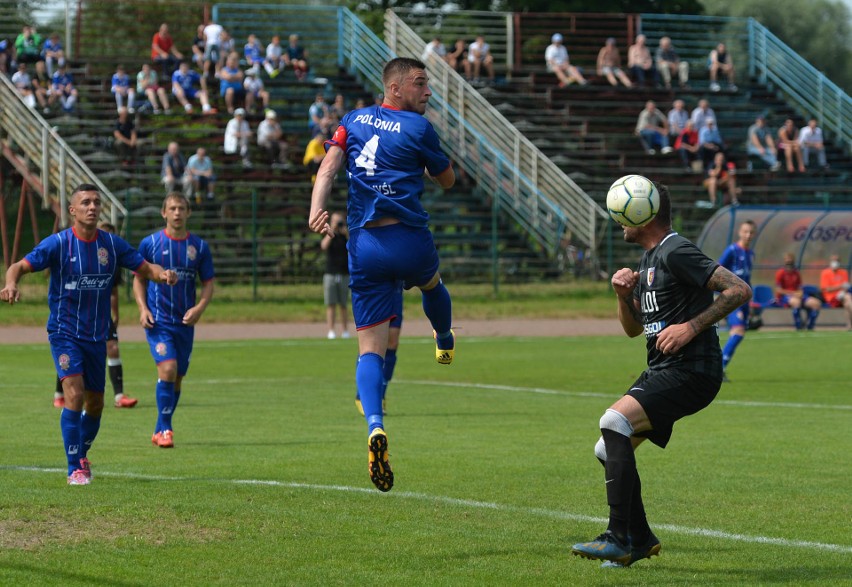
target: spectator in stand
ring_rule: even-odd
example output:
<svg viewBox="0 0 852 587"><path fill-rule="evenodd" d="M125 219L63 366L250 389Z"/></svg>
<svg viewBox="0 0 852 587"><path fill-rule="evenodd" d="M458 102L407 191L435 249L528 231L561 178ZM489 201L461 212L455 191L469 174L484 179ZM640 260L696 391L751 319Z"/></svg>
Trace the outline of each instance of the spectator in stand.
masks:
<svg viewBox="0 0 852 587"><path fill-rule="evenodd" d="M245 89L245 102L246 110L252 114L255 112L255 103L259 101L263 110L268 109L270 98L270 93L266 90L263 82L258 72L252 69L245 71L244 91Z"/></svg>
<svg viewBox="0 0 852 587"><path fill-rule="evenodd" d="M49 38L45 40L41 53L42 60L45 62L48 74L52 76L56 68L60 65L65 63L65 59L64 48L61 42L60 37L57 33L53 33Z"/></svg>
<svg viewBox="0 0 852 587"><path fill-rule="evenodd" d="M290 34L288 41L288 45L284 51L283 58L286 66L293 68L297 80L302 81L306 78L309 70L308 57L308 52L299 43L300 38L298 34Z"/></svg>
<svg viewBox="0 0 852 587"><path fill-rule="evenodd" d="M303 158L303 165L306 166L313 176L311 178L312 184L316 182L317 171L326 154L324 144L328 136L327 132L319 125L314 132L313 136L307 145Z"/></svg>
<svg viewBox="0 0 852 587"><path fill-rule="evenodd" d="M217 72L224 66L228 56L236 50L235 40L231 36L227 30L223 29L220 38L220 43L219 58ZM239 65L239 56L237 53L237 61Z"/></svg>
<svg viewBox="0 0 852 587"><path fill-rule="evenodd" d="M640 137L640 142L647 154L651 155L655 154L658 148L662 154L671 153L673 149L669 146L668 127L666 116L657 108L653 100L649 100L640 114L638 118L634 134Z"/></svg>
<svg viewBox="0 0 852 587"><path fill-rule="evenodd" d="M129 109L125 106L118 108L118 116L113 133L114 144L118 158L122 161L123 165L127 166L135 163L137 154L138 140L137 132L133 118L129 114Z"/></svg>
<svg viewBox="0 0 852 587"><path fill-rule="evenodd" d="M654 65L653 59L650 51L646 44L646 36L641 34L636 37L634 44L629 47L627 64L629 72L638 85L655 85L659 84L659 75Z"/></svg>
<svg viewBox="0 0 852 587"><path fill-rule="evenodd" d="M224 144L223 146L225 154L230 155L239 154L241 158L243 167L247 169L252 168L252 164L249 156L249 143L252 133L249 124L245 119L246 113L243 108L238 108L233 112L234 116L227 124L224 135Z"/></svg>
<svg viewBox="0 0 852 587"><path fill-rule="evenodd" d="M315 102L309 107L309 113L308 128L312 131L319 126L327 133L331 123L328 106L325 101L325 96L321 93L316 93Z"/></svg>
<svg viewBox="0 0 852 587"><path fill-rule="evenodd" d="M848 271L840 267L840 258L838 254L831 254L829 267L823 270L820 277L820 286L821 292L825 301L830 307L837 308L842 307L845 313L846 329L852 331L852 290L850 290L850 283Z"/></svg>
<svg viewBox="0 0 852 587"><path fill-rule="evenodd" d="M207 156L206 151L203 147L199 147L196 152L188 160L186 166L186 172L188 175L190 184L195 197L196 204L212 203L214 199L215 177L212 160ZM206 198L202 196L206 193Z"/></svg>
<svg viewBox="0 0 852 587"><path fill-rule="evenodd" d="M758 157L769 167L770 171L777 171L781 166L777 158L777 152L774 142L770 133L766 126L765 117L761 115L756 118L755 123L750 126L747 132L747 139L746 150L749 155Z"/></svg>
<svg viewBox="0 0 852 587"><path fill-rule="evenodd" d="M685 110L685 102L679 99L674 101L672 105L674 107L669 112L667 116L669 128L669 133L670 137L675 138L679 136L686 127L686 124L690 119L689 113Z"/></svg>
<svg viewBox="0 0 852 587"><path fill-rule="evenodd" d="M18 63L23 62L29 64L41 60L41 37L36 32L34 27L28 26L24 26L21 34L19 34L15 41L15 59Z"/></svg>
<svg viewBox="0 0 852 587"><path fill-rule="evenodd" d="M35 73L31 76L33 92L40 107L44 113L48 113L48 99L52 83L51 78L47 73L46 69L46 65L44 61L38 61L35 65Z"/></svg>
<svg viewBox="0 0 852 587"><path fill-rule="evenodd" d="M728 78L728 89L732 91L737 91L737 87L734 82L735 80L735 73L733 60L724 43L719 43L715 49L710 52L709 57L710 90L716 92L720 91L721 87L717 81L717 78L720 72Z"/></svg>
<svg viewBox="0 0 852 587"><path fill-rule="evenodd" d="M812 117L808 122L807 126L802 128L799 134L799 143L801 146L804 164L807 169L810 163L810 155L816 154L819 167L824 170L829 168L826 157L823 135L821 128L817 125L817 119Z"/></svg>
<svg viewBox="0 0 852 587"><path fill-rule="evenodd" d="M715 159L718 153L725 153L725 144L713 118L707 117L705 120L705 126L699 130L699 152L704 169L707 170Z"/></svg>
<svg viewBox="0 0 852 587"><path fill-rule="evenodd" d="M204 65L204 55L206 42L204 33L205 25L203 24L198 25L196 35L193 40L191 45L192 57L192 61L198 69L202 69Z"/></svg>
<svg viewBox="0 0 852 587"><path fill-rule="evenodd" d="M161 168L161 177L167 194L178 191L180 187L184 194L188 194L191 186L191 178L186 172L186 161L179 150L179 146L177 142L170 142L163 156Z"/></svg>
<svg viewBox="0 0 852 587"><path fill-rule="evenodd" d="M202 114L215 114L216 111L210 107L207 91L206 79L197 72L189 68L189 64L183 60L172 76L172 93L184 108L187 113L192 113L193 109L191 101L198 98L202 106ZM195 83L199 83L201 89L195 90Z"/></svg>
<svg viewBox="0 0 852 587"><path fill-rule="evenodd" d="M704 127L705 129L707 119L716 119L715 111L711 108L707 99L700 99L696 108L692 111L691 118L695 127L700 132Z"/></svg>
<svg viewBox="0 0 852 587"><path fill-rule="evenodd" d="M661 76L666 89L671 89L671 81L673 74L677 74L680 88L687 88L689 73L689 63L681 60L672 45L670 37L665 36L660 39L660 43L655 55L655 59L658 72Z"/></svg>
<svg viewBox="0 0 852 587"><path fill-rule="evenodd" d="M265 56L263 66L270 78L276 78L286 66L283 56L283 49L280 44L280 36L274 35L265 51Z"/></svg>
<svg viewBox="0 0 852 587"><path fill-rule="evenodd" d="M249 34L244 49L244 56L246 64L250 71L259 74L262 65L264 61L264 51L262 46L254 34Z"/></svg>
<svg viewBox="0 0 852 587"><path fill-rule="evenodd" d="M467 45L464 39L459 38L455 42L452 51L447 52L447 62L455 71L460 72L460 64L462 64L461 70L465 70L464 66L467 62Z"/></svg>
<svg viewBox="0 0 852 587"><path fill-rule="evenodd" d="M135 113L135 89L131 85L131 81L125 70L124 65L118 65L111 79L111 92L115 99L117 110L119 111L126 106L130 114Z"/></svg>
<svg viewBox="0 0 852 587"><path fill-rule="evenodd" d="M631 81L621 68L621 61L620 52L616 45L616 39L610 36L606 41L605 46L600 49L597 59L597 75L606 77L609 83L613 86L617 86L619 81L625 86L629 88L633 86Z"/></svg>
<svg viewBox="0 0 852 587"><path fill-rule="evenodd" d="M777 271L775 277L775 287L776 303L781 307L792 309L792 315L796 330L803 330L800 312L802 308L806 309L808 314L807 330L813 330L822 305L821 301L814 297L806 295L803 289L801 276L795 264L795 256L789 252L784 254L784 267Z"/></svg>
<svg viewBox="0 0 852 587"><path fill-rule="evenodd" d="M739 203L737 198L739 191L736 184L736 168L733 162L728 161L724 151L718 151L709 165L704 183L708 191L709 205L710 208L715 207L717 202L717 190L722 189L727 190L727 196L724 201L725 204L729 203L736 206Z"/></svg>
<svg viewBox="0 0 852 587"><path fill-rule="evenodd" d="M587 85L587 82L578 68L570 64L569 56L566 48L563 44L563 38L561 34L555 32L551 39L552 43L545 49L545 62L548 71L554 73L559 81L559 87L564 87L575 82L581 85ZM478 78L478 73L473 77Z"/></svg>
<svg viewBox="0 0 852 587"><path fill-rule="evenodd" d="M787 118L783 126L778 131L778 136L777 147L779 151L783 151L785 158L787 172L794 173L794 157L798 162L798 168L799 172L805 172L805 167L802 155L801 147L798 141L799 135L799 131L792 118Z"/></svg>
<svg viewBox="0 0 852 587"><path fill-rule="evenodd" d="M210 23L205 26L203 30L204 43L204 61L202 71L204 76L211 76L219 72L218 68L222 55L221 48L222 34L224 30L222 26L212 20Z"/></svg>
<svg viewBox="0 0 852 587"><path fill-rule="evenodd" d="M339 309L342 338L350 338L347 323L349 292L348 286L349 280L347 243L349 236L345 216L339 212L333 212L330 217L329 224L333 232L324 234L321 243L321 250L326 253L326 265L323 277L323 289L328 331L327 339L335 339L337 335L335 329L335 308Z"/></svg>
<svg viewBox="0 0 852 587"><path fill-rule="evenodd" d="M27 71L27 64L24 62L19 62L17 71L11 76L11 81L15 86L26 105L31 108L35 108L37 103L32 84L32 80Z"/></svg>
<svg viewBox="0 0 852 587"><path fill-rule="evenodd" d="M137 73L136 80L136 88L137 94L145 95L153 110L154 115L161 112L160 105L162 109L167 115L171 113L170 103L166 92L164 88L158 85L158 73L147 63L143 63L141 70Z"/></svg>
<svg viewBox="0 0 852 587"><path fill-rule="evenodd" d="M435 36L425 47L421 57L421 61L428 65L429 59L432 55L435 55L437 59L447 60L447 51L439 36Z"/></svg>
<svg viewBox="0 0 852 587"><path fill-rule="evenodd" d="M277 120L277 115L275 111L270 109L266 111L265 118L258 126L257 135L257 141L258 145L267 155L267 159L273 169L285 169L289 167L288 158L288 145L284 138L283 131Z"/></svg>
<svg viewBox="0 0 852 587"><path fill-rule="evenodd" d="M338 124L342 118L349 110L345 104L345 96L342 94L337 94L334 101L329 110L329 114L332 128Z"/></svg>
<svg viewBox="0 0 852 587"><path fill-rule="evenodd" d="M153 35L151 49L151 59L154 65L162 67L162 74L164 79L169 79L179 63L183 58L182 52L178 51L170 34L167 23L160 24L158 31Z"/></svg>
<svg viewBox="0 0 852 587"><path fill-rule="evenodd" d="M0 38L0 74L8 75L9 65L12 61L12 57L11 53L14 46L7 38Z"/></svg>
<svg viewBox="0 0 852 587"><path fill-rule="evenodd" d="M675 140L674 147L677 152L686 171L693 172L692 163L699 159L699 137L692 121L688 119L684 128Z"/></svg>
<svg viewBox="0 0 852 587"><path fill-rule="evenodd" d="M78 96L77 90L74 86L73 76L67 71L66 67L63 63L57 70L52 77L52 83L49 100L49 105L53 105L58 100L61 104L65 114L73 112Z"/></svg>
<svg viewBox="0 0 852 587"><path fill-rule="evenodd" d="M228 113L233 115L236 102L243 99L245 95L244 81L245 77L239 66L239 58L237 53L232 53L228 55L225 65L219 70L220 86L220 94L224 99Z"/></svg>
<svg viewBox="0 0 852 587"><path fill-rule="evenodd" d="M493 57L490 52L490 45L486 43L483 35L478 35L475 40L468 48L467 54L466 71L466 77L475 83L479 83L481 69L484 68L488 76L489 83L493 83L494 79Z"/></svg>

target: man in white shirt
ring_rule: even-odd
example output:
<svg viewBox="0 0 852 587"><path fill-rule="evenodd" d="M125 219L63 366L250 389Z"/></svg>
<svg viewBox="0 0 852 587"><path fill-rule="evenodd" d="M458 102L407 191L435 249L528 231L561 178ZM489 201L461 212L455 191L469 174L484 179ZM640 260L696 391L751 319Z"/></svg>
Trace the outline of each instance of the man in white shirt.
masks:
<svg viewBox="0 0 852 587"><path fill-rule="evenodd" d="M245 110L241 108L237 108L234 112L234 117L227 124L224 137L224 152L231 155L239 153L242 159L243 168L251 168L252 164L248 155L248 148L249 138L252 134L248 123L245 119Z"/></svg>
<svg viewBox="0 0 852 587"><path fill-rule="evenodd" d="M827 163L822 130L818 127L816 118L811 118L807 126L802 128L799 134L799 142L801 146L804 165L808 167L811 154L816 154L820 168L826 169L830 166Z"/></svg>
<svg viewBox="0 0 852 587"><path fill-rule="evenodd" d="M559 87L564 87L574 82L584 85L588 83L582 75L578 68L570 64L569 56L567 50L563 44L563 36L559 33L554 33L551 39L552 43L545 49L545 60L548 71L554 73L559 80Z"/></svg>
<svg viewBox="0 0 852 587"><path fill-rule="evenodd" d="M476 83L480 82L480 70L484 67L488 76L489 83L494 81L493 57L490 53L490 46L485 41L482 35L476 37L475 41L468 46L468 60L466 64L466 78L471 79L472 72L472 81Z"/></svg>
<svg viewBox="0 0 852 587"><path fill-rule="evenodd" d="M203 30L205 41L204 66L203 71L208 73L211 62L217 66L216 70L218 73L218 65L221 55L220 56L221 37L224 30L222 26L212 21Z"/></svg>
<svg viewBox="0 0 852 587"><path fill-rule="evenodd" d="M438 36L436 36L427 44L421 57L421 59L427 66L430 56L434 54L438 58L446 60L447 51L445 47Z"/></svg>
<svg viewBox="0 0 852 587"><path fill-rule="evenodd" d="M266 151L272 167L276 169L288 167L287 160L288 145L283 136L283 131L277 120L277 113L273 110L267 110L264 120L259 124L257 132L257 142L259 147Z"/></svg>

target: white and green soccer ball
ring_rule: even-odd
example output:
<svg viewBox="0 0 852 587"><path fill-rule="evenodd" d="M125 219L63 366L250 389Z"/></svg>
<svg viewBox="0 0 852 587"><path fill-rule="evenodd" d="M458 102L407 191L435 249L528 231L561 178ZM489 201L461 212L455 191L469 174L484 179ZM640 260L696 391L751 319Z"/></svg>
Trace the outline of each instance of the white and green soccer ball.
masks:
<svg viewBox="0 0 852 587"><path fill-rule="evenodd" d="M627 175L616 180L611 186L607 194L606 202L608 211L613 220L624 226L633 227L641 227L651 222L658 212L660 207L660 199L659 192L651 181L642 175Z"/></svg>

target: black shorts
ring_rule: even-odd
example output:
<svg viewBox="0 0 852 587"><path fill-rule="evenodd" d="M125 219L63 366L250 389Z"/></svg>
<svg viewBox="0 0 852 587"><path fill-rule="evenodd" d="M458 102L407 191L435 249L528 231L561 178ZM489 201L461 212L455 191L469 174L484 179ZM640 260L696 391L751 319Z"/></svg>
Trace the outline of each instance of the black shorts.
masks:
<svg viewBox="0 0 852 587"><path fill-rule="evenodd" d="M110 321L108 338L106 339L109 341L118 341L117 324L111 319Z"/></svg>
<svg viewBox="0 0 852 587"><path fill-rule="evenodd" d="M680 369L669 368L661 370L646 370L636 381L626 393L636 399L644 410L652 426L652 430L636 433L636 437L645 437L655 444L664 448L670 439L674 423L681 418L695 413L707 407L716 396L721 386L721 377Z"/></svg>

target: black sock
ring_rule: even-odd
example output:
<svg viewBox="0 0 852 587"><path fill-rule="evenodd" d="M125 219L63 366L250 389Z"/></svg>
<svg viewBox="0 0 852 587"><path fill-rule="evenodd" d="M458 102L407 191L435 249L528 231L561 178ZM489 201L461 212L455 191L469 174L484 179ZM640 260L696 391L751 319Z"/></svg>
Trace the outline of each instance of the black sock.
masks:
<svg viewBox="0 0 852 587"><path fill-rule="evenodd" d="M605 445L607 458L605 465L607 498L610 509L609 524L608 528L621 542L629 544L628 536L631 516L631 499L633 494L634 482L637 476L635 457L629 437L608 429L601 429Z"/></svg>
<svg viewBox="0 0 852 587"><path fill-rule="evenodd" d="M123 368L121 364L116 365L111 365L108 367L110 379L114 390L115 395L123 394Z"/></svg>
<svg viewBox="0 0 852 587"><path fill-rule="evenodd" d="M60 394L64 394L63 390L62 383L59 377L57 375L56 379L56 383L55 392Z"/></svg>
<svg viewBox="0 0 852 587"><path fill-rule="evenodd" d="M651 534L651 530L648 524L644 507L641 495L641 481L637 470L635 477L631 501L630 518L629 527L633 545L640 545L645 543Z"/></svg>

